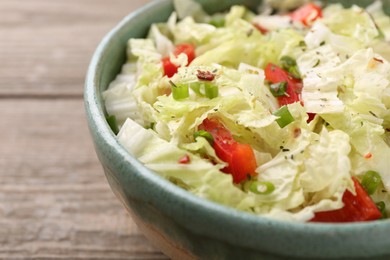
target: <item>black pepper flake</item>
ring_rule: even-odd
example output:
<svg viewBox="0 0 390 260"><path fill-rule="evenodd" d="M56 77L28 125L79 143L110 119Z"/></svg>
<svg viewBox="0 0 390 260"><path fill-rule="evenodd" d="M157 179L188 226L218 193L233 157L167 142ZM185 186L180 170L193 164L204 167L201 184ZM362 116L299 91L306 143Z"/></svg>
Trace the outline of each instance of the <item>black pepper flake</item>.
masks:
<svg viewBox="0 0 390 260"><path fill-rule="evenodd" d="M384 63L384 61L380 59L376 58L372 58L376 61L382 63Z"/></svg>
<svg viewBox="0 0 390 260"><path fill-rule="evenodd" d="M375 117L378 117L374 112L370 111L368 112Z"/></svg>
<svg viewBox="0 0 390 260"><path fill-rule="evenodd" d="M289 152L290 150L291 149L284 148L283 147L282 152Z"/></svg>
<svg viewBox="0 0 390 260"><path fill-rule="evenodd" d="M304 41L300 41L299 44L300 47L306 47L306 43Z"/></svg>

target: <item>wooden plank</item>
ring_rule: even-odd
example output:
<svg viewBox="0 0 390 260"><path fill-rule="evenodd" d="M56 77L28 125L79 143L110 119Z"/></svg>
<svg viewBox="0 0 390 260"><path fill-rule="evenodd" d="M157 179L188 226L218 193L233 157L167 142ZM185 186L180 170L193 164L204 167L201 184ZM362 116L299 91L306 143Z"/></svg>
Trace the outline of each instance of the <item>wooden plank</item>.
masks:
<svg viewBox="0 0 390 260"><path fill-rule="evenodd" d="M93 52L102 37L126 15L134 10L151 1L152 0L114 0L110 1L102 0L30 0L26 1L12 0L1 0L0 6L0 95L66 95L81 96L86 71Z"/></svg>
<svg viewBox="0 0 390 260"><path fill-rule="evenodd" d="M111 191L96 157L86 124L82 99L3 99L0 103L0 111L2 111L0 145L0 259L24 258L77 259L167 259L157 250L144 238Z"/></svg>

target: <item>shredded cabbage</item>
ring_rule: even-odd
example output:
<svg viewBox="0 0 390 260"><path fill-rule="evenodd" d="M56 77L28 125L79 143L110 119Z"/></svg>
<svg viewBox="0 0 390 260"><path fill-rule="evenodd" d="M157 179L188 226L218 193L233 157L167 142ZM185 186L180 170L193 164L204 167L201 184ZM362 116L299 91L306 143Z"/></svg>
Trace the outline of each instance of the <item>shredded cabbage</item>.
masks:
<svg viewBox="0 0 390 260"><path fill-rule="evenodd" d="M256 15L242 6L234 6L226 13L208 15L199 4L190 0L175 1L176 10L167 22L152 25L147 39L130 39L128 46L128 61L124 64L121 72L103 94L107 114L116 117L120 131L117 137L121 144L147 167L168 180L200 197L258 215L292 221L310 221L317 212L335 210L343 207L343 194L347 191L356 192L351 176L360 179L368 171L378 171L382 180L378 189L371 197L376 202L384 201L390 209L390 87L390 21L378 1L366 8L355 6L345 8L337 4L330 4L322 9L322 15L310 27L292 19L286 12L297 5L297 1L266 1L263 13ZM203 137L194 138L194 134L205 119L215 117L230 131L235 141L250 145L254 152L257 164L256 175L238 184L233 182L232 175L222 172L227 165L217 154L211 142ZM279 98L274 95L266 78L265 68L270 63L281 66L283 56L296 62L296 68L302 87L298 102L290 102L286 106L294 121L281 128L277 121L282 118L274 114L280 107ZM248 188L252 181L270 183L276 188L268 194L256 194ZM187 53L174 54L175 46L183 43L195 46L195 59L191 62ZM172 77L166 77L161 59L167 56L177 71ZM175 86L188 91L188 96L178 100L173 97L172 90ZM206 96L207 83L218 90L216 96ZM206 72L213 76L210 81L201 79L200 72ZM279 13L270 16L269 6L279 9ZM185 155L190 163L178 163ZM260 24L267 32L256 29Z"/></svg>

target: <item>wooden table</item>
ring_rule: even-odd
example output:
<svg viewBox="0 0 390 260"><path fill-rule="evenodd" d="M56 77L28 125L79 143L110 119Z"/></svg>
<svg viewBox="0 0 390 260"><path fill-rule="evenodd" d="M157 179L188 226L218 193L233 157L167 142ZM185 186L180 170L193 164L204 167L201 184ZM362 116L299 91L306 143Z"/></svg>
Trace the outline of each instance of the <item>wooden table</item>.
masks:
<svg viewBox="0 0 390 260"><path fill-rule="evenodd" d="M139 231L111 191L96 157L86 124L82 95L85 75L90 58L99 41L122 17L151 0L30 0L26 1L14 0L0 0L0 187L0 259L165 259L166 257L150 244Z"/></svg>

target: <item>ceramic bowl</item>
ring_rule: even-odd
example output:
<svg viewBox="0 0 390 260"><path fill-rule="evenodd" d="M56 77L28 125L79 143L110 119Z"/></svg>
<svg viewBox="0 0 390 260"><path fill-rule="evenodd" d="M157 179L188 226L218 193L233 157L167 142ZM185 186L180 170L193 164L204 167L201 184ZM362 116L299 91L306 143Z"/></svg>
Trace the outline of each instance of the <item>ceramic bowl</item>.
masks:
<svg viewBox="0 0 390 260"><path fill-rule="evenodd" d="M330 224L292 223L269 219L253 215L207 201L197 197L165 180L146 168L120 145L106 122L101 94L119 71L125 61L127 40L132 37L144 37L151 23L166 21L173 9L172 0L154 1L128 16L115 27L102 41L93 56L87 75L85 90L85 105L90 132L99 158L108 181L114 193L127 209L146 237L168 256L174 259L364 259L368 258L379 259L390 259L390 220L351 224ZM252 8L260 1L242 0L206 0L200 1L208 12L225 10L233 4L244 4ZM348 5L354 1L343 1Z"/></svg>

